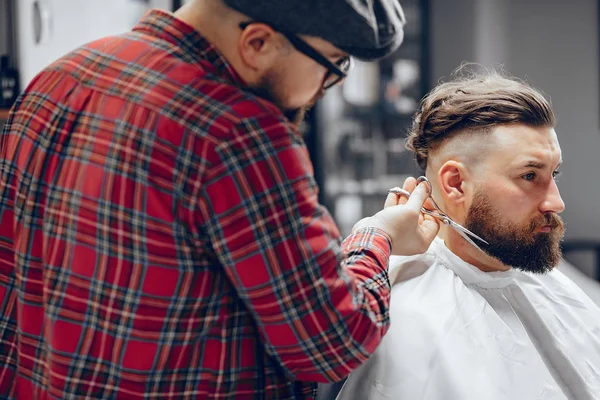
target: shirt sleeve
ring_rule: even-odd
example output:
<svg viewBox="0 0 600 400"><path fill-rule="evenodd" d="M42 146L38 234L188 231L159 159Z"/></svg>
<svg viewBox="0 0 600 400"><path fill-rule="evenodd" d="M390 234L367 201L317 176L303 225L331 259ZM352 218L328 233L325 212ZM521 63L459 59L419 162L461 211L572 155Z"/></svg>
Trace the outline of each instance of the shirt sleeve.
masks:
<svg viewBox="0 0 600 400"><path fill-rule="evenodd" d="M3 132L0 138L0 398L9 398L13 396L14 384L16 376L17 346L17 322L16 303L14 246L13 230L14 224L14 185L16 178L10 171L6 155L7 134Z"/></svg>
<svg viewBox="0 0 600 400"><path fill-rule="evenodd" d="M215 162L204 180L199 203L201 218L219 260L236 289L239 296L254 316L270 356L277 360L294 379L322 382L339 380L365 361L379 344L389 325L388 313L390 290L387 268L391 247L389 236L375 229L357 231L342 243L338 229L327 210L317 202L317 188L307 150L302 139L292 126L284 124L274 117L244 119L232 135L215 146Z"/></svg>

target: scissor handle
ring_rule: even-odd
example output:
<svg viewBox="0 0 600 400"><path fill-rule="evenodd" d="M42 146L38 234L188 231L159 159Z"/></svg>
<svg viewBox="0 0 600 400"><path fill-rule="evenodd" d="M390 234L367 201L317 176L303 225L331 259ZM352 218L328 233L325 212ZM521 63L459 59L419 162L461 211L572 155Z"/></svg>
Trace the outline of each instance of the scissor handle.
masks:
<svg viewBox="0 0 600 400"><path fill-rule="evenodd" d="M410 199L410 197L411 194L406 190L398 187L395 187L388 190L388 193L393 193L399 195L403 195Z"/></svg>
<svg viewBox="0 0 600 400"><path fill-rule="evenodd" d="M430 195L433 191L432 185L428 179L428 178L424 176L421 176L417 178L417 185L418 185L423 182L425 182L427 185L429 189L429 191ZM430 196L431 198L431 195Z"/></svg>
<svg viewBox="0 0 600 400"><path fill-rule="evenodd" d="M429 198L432 202L436 210L430 210L423 207L421 208L421 212L425 214L429 215L443 221L444 224L449 225L451 224L451 222L446 214L442 212L433 199L430 194ZM403 195L410 199L411 194L407 190L397 187L395 187L388 190L388 193L393 193L399 195ZM424 181L426 182L430 185L429 181Z"/></svg>

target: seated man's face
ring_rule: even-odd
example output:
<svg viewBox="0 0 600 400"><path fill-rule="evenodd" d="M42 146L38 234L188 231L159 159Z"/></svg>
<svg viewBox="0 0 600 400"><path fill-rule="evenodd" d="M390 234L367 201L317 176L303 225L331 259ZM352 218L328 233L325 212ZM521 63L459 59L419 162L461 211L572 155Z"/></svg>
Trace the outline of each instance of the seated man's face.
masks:
<svg viewBox="0 0 600 400"><path fill-rule="evenodd" d="M466 228L481 236L489 242L489 246L481 246L487 253L500 260L503 264L527 271L539 273L547 272L559 262L561 255L559 244L564 234L563 220L557 215L565 209L555 179L562 160L560 147L554 129L549 127L531 127L519 124L498 126L490 135L491 149L482 160L477 173L477 188L465 222Z"/></svg>

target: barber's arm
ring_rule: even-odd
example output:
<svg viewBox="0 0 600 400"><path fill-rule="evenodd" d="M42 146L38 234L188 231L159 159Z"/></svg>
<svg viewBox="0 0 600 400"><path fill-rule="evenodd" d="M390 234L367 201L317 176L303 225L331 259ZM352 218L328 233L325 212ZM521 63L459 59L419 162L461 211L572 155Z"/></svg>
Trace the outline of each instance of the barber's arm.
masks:
<svg viewBox="0 0 600 400"><path fill-rule="evenodd" d="M220 142L214 149L218 161L204 179L200 205L202 218L216 253L228 276L236 287L239 296L253 314L264 340L266 351L298 380L321 381L338 381L366 360L380 342L389 325L388 311L390 290L387 272L387 267L394 235L379 228L376 224L389 224L385 217L370 224L366 220L340 245L340 235L331 216L317 201L317 190L307 150L299 134L289 125L283 124L274 117L265 116L261 119L250 119L240 122L235 133ZM417 225L418 211L410 215Z"/></svg>

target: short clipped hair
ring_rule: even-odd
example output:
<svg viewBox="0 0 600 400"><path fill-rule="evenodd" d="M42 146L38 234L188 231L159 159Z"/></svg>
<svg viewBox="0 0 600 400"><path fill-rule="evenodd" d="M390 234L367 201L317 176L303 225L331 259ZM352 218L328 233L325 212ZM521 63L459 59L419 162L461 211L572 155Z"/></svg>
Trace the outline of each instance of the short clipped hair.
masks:
<svg viewBox="0 0 600 400"><path fill-rule="evenodd" d="M429 154L447 139L463 132L472 132L477 131L488 132L493 128L500 125L519 123L534 127L555 126L555 116L549 99L543 93L524 82L492 68L474 68L472 64L464 64L453 73L454 79L448 82L440 84L424 97L414 117L406 144L407 148L414 153L416 161L420 168L426 169Z"/></svg>

